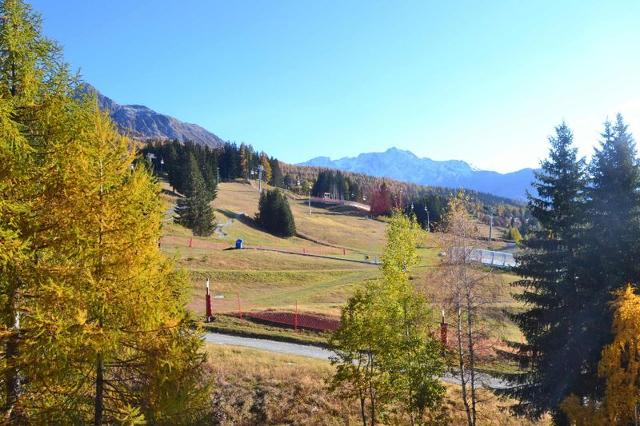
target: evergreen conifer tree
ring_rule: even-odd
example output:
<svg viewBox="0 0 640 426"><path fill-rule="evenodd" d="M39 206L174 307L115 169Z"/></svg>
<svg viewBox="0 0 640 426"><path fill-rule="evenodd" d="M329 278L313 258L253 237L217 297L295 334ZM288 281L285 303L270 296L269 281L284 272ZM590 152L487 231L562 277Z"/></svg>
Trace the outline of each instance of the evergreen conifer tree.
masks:
<svg viewBox="0 0 640 426"><path fill-rule="evenodd" d="M285 237L289 237L295 235L296 231L295 222L286 197L280 190L275 189L264 192L261 195L259 203L259 210L256 216L256 222L266 231L278 236Z"/></svg>
<svg viewBox="0 0 640 426"><path fill-rule="evenodd" d="M583 278L585 283L578 296L582 304L578 308L582 314L578 323L572 326L581 332L576 349L581 355L580 371L577 381L577 389L573 393L580 397L585 396L595 400L603 397L604 383L596 374L602 348L612 340L612 312L610 308L615 292L629 283L637 286L640 281L640 266L637 261L640 255L640 168L636 155L635 143L622 117L619 113L614 124L606 121L600 147L596 150L590 165L591 181L588 190L587 214L589 222L585 230L585 243L580 254L584 269Z"/></svg>
<svg viewBox="0 0 640 426"><path fill-rule="evenodd" d="M276 158L270 156L269 161L271 172L271 179L269 182L272 186L277 187L284 187L284 177L281 170L279 162Z"/></svg>
<svg viewBox="0 0 640 426"><path fill-rule="evenodd" d="M523 279L515 284L524 290L517 298L530 308L512 318L524 334L527 345L513 344L530 365L525 374L512 377L514 387L506 392L519 399L518 411L535 417L541 415L549 409L557 413L559 404L570 393L579 391L581 362L580 339L575 327L581 321L582 309L581 277L578 256L582 243L582 231L584 226L585 180L585 160L577 158L577 151L573 146L573 134L563 122L555 130L555 135L549 139L550 145L549 157L543 161L533 186L537 193L529 196L529 208L539 223L538 229L532 230L528 238L522 241L523 253L519 256L516 271ZM565 378L559 383L558 377Z"/></svg>
<svg viewBox="0 0 640 426"><path fill-rule="evenodd" d="M595 151L590 168L592 178L589 193L588 214L591 224L587 233L591 251L588 261L599 276L593 276L595 282L600 282L606 292L621 288L629 282L637 283L640 277L640 266L637 261L640 245L640 167L637 160L635 143L621 115L618 114L615 123L606 122L602 137L600 148Z"/></svg>
<svg viewBox="0 0 640 426"><path fill-rule="evenodd" d="M211 202L215 194L209 193L207 189L201 173L193 154L189 154L188 166L188 170L186 174L185 197L177 201L176 212L175 222L193 230L194 235L201 236L208 236L212 234L215 227L213 210L211 206Z"/></svg>

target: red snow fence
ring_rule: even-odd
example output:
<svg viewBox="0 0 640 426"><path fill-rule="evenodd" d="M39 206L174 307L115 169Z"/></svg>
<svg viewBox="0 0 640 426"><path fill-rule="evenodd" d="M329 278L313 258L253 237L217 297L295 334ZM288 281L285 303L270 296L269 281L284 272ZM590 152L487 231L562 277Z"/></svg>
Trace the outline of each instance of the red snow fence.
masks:
<svg viewBox="0 0 640 426"><path fill-rule="evenodd" d="M340 325L340 320L338 319L318 314L301 313L280 311L265 310L267 311L252 311L240 313L234 313L233 316L240 316L249 320L279 326L294 328L300 328L309 330L325 332L328 331L334 331L338 329Z"/></svg>

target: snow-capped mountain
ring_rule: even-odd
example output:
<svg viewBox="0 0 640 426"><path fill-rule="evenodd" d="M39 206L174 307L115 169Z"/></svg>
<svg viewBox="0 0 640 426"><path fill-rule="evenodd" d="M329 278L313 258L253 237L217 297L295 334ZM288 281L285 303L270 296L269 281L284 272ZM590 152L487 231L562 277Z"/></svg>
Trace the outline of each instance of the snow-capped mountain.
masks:
<svg viewBox="0 0 640 426"><path fill-rule="evenodd" d="M533 179L534 170L529 168L510 173L501 173L476 169L466 162L458 160L438 161L427 158L421 158L409 151L391 148L384 152L360 154L356 157L347 157L332 161L329 157L317 157L299 165L335 169L384 177L425 185L440 186L454 188L463 188L490 193L500 196L523 201Z"/></svg>

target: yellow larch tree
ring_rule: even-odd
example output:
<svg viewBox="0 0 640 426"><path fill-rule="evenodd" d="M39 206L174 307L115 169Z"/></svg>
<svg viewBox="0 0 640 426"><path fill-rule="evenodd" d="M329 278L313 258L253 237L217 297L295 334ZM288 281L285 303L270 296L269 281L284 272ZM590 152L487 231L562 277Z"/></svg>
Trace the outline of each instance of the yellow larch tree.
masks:
<svg viewBox="0 0 640 426"><path fill-rule="evenodd" d="M272 172L271 165L269 161L269 158L266 153L262 152L260 155L260 164L263 168L263 172L262 177L263 181L268 182L270 182L272 177Z"/></svg>
<svg viewBox="0 0 640 426"><path fill-rule="evenodd" d="M602 352L602 356L598 366L598 375L606 380L605 395L603 401L580 401L576 396L572 395L563 402L562 408L575 426L592 425L640 425L640 297L634 291L633 287L628 286L623 290L619 291L614 302L613 329L614 337L613 342L605 347Z"/></svg>
<svg viewBox="0 0 640 426"><path fill-rule="evenodd" d="M197 370L204 360L198 334L190 330L185 305L189 287L185 275L177 273L158 248L162 210L158 195L159 188L142 162L135 164L135 151L131 142L118 134L107 116L98 111L95 101L87 100L74 117L78 129L77 136L52 148L47 158L52 170L49 179L51 187L41 207L49 210L37 239L47 250L36 268L38 275L50 278L41 284L28 316L32 331L25 354L35 357L24 361L28 365L38 365L38 358L46 354L49 363L37 371L31 369L33 391L26 407L32 407L32 416L48 421L110 423L153 419L157 422L187 423L202 412L207 383L198 379ZM185 380L190 386L179 386Z"/></svg>
<svg viewBox="0 0 640 426"><path fill-rule="evenodd" d="M0 353L0 423L33 424L141 423L194 424L200 419L208 396L208 383L200 370L204 360L200 336L189 327L189 316L184 307L189 286L186 278L158 249L162 212L158 197L159 187L142 163L137 164L134 143L119 135L107 116L99 112L96 100L88 96L81 99L82 88L68 73L55 44L40 35L40 18L21 0L0 0L0 139L0 342L2 346Z"/></svg>

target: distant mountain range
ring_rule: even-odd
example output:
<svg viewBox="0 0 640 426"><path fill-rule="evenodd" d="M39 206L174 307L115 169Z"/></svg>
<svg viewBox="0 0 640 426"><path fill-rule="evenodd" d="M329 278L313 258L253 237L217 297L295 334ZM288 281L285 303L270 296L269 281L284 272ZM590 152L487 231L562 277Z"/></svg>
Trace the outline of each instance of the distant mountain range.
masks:
<svg viewBox="0 0 640 426"><path fill-rule="evenodd" d="M418 157L410 151L391 148L381 153L364 153L355 157L332 160L328 157L317 157L299 165L335 169L383 177L387 177L402 181L425 185L455 188L464 188L489 193L516 200L524 200L526 191L533 179L533 169L524 169L511 173L502 174L497 172L478 170L467 163L459 160L439 161ZM220 137L198 125L184 122L141 105L121 105L103 94L87 83L83 90L95 93L101 109L108 112L121 132L137 139L176 139L180 141L190 141L212 147L220 146L225 142Z"/></svg>
<svg viewBox="0 0 640 426"><path fill-rule="evenodd" d="M198 125L184 122L170 116L159 113L145 106L139 105L122 105L105 96L92 86L86 85L84 90L96 93L101 110L108 111L112 119L123 133L138 139L176 139L183 142L189 140L199 144L215 147L225 143L221 138Z"/></svg>
<svg viewBox="0 0 640 426"><path fill-rule="evenodd" d="M394 179L424 185L454 188L463 188L487 193L522 201L526 198L526 190L529 189L534 176L534 170L530 168L504 174L492 171L477 170L467 163L459 160L437 161L427 158L421 158L409 151L391 148L384 152L376 153L364 153L354 157L347 157L332 161L329 157L317 157L298 165L335 169Z"/></svg>

